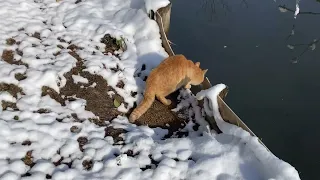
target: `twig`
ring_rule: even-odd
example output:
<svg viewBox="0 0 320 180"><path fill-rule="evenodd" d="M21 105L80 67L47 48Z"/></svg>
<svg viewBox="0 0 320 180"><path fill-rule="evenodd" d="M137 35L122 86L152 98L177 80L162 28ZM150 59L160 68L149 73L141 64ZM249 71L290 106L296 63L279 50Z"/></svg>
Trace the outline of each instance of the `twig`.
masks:
<svg viewBox="0 0 320 180"><path fill-rule="evenodd" d="M317 39L308 44L297 44L300 45L307 45L305 49L304 48L304 52L303 50L301 54L300 52L300 55L293 58L292 57L292 61L291 59L292 63L297 63L299 58L301 58L303 54L304 55L306 53L313 44L317 44L320 40L320 38ZM294 44L293 46L295 46Z"/></svg>
<svg viewBox="0 0 320 180"><path fill-rule="evenodd" d="M290 37L294 35L295 28L295 24L293 24L293 26L291 30L291 33L287 36L286 40L288 41Z"/></svg>
<svg viewBox="0 0 320 180"><path fill-rule="evenodd" d="M304 14L316 15L320 15L320 13L314 12L301 12L300 10L299 15ZM279 5L278 7L282 8L290 12L296 13L294 12L296 11L288 8L284 5Z"/></svg>

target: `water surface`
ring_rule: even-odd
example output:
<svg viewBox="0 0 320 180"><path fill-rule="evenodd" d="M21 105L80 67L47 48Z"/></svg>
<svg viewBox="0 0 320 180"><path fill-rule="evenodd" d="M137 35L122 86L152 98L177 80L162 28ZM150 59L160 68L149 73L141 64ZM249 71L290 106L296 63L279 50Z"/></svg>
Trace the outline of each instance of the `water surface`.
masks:
<svg viewBox="0 0 320 180"><path fill-rule="evenodd" d="M184 54L190 59L201 62L201 66L209 69L208 76L212 84L223 83L229 86L229 93L226 100L231 107L240 117L262 140L275 155L293 165L300 173L301 179L318 179L318 169L320 165L320 105L320 43L314 43L317 47L312 51L313 41L320 38L320 2L316 0L301 0L300 5L301 14L294 20L295 0L266 0L262 1L252 0L173 0L169 39L176 44L172 46L175 52ZM279 11L279 5L289 9L285 12Z"/></svg>

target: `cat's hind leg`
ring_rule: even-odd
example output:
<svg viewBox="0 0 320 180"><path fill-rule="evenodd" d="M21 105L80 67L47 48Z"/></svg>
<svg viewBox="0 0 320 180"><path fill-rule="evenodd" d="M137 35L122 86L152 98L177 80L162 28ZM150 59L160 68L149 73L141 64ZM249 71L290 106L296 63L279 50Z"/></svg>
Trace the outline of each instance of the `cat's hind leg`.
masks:
<svg viewBox="0 0 320 180"><path fill-rule="evenodd" d="M164 96L160 95L156 95L157 99L162 103L165 105L167 105L167 106L171 104L171 100L165 98Z"/></svg>

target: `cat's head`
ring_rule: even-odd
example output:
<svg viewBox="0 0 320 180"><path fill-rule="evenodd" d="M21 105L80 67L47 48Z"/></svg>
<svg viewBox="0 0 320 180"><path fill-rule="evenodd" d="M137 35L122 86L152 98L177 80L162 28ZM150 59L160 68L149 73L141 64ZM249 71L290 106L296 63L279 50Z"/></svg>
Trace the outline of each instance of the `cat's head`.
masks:
<svg viewBox="0 0 320 180"><path fill-rule="evenodd" d="M196 62L195 65L195 69L193 70L195 70L193 74L193 77L191 79L191 84L193 85L197 85L201 84L204 80L206 72L209 70L207 69L204 70L200 68L200 62Z"/></svg>

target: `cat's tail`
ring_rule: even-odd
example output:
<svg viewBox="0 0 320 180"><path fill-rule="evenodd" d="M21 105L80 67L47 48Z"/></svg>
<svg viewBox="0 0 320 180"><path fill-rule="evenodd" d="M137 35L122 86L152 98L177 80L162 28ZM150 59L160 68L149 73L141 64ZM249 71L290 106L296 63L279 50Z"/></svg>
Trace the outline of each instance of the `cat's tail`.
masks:
<svg viewBox="0 0 320 180"><path fill-rule="evenodd" d="M132 123L146 112L151 106L155 99L155 94L151 93L145 93L144 99L142 101L133 111L130 115L129 120Z"/></svg>

